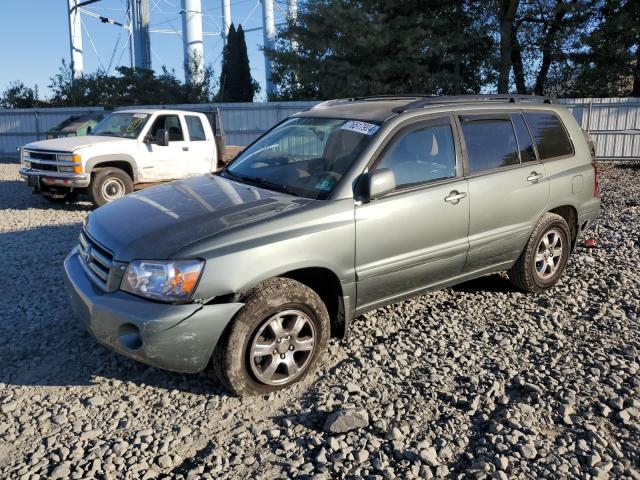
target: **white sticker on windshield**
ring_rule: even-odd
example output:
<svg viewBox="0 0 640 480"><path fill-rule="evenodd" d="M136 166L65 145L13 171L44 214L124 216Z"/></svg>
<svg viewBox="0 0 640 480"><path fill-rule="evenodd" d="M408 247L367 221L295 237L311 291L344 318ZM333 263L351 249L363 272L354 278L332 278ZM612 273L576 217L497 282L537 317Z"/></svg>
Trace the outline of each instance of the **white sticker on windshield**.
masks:
<svg viewBox="0 0 640 480"><path fill-rule="evenodd" d="M340 128L343 130L347 130L366 135L372 135L379 129L378 125L368 123L359 121L349 121Z"/></svg>
<svg viewBox="0 0 640 480"><path fill-rule="evenodd" d="M133 118L145 118L149 115L148 114L142 113L135 113L134 115L133 113Z"/></svg>

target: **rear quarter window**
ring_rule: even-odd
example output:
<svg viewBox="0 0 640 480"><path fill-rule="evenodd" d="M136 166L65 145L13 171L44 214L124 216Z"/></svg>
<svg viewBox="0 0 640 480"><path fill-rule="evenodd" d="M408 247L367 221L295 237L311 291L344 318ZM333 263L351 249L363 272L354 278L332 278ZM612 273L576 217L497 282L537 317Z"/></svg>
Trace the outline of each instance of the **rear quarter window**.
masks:
<svg viewBox="0 0 640 480"><path fill-rule="evenodd" d="M185 117L190 138L191 141L206 141L206 134L200 118L196 116L187 115Z"/></svg>
<svg viewBox="0 0 640 480"><path fill-rule="evenodd" d="M529 125L534 138L540 159L545 160L574 154L573 146L565 128L561 120L556 114L548 112L525 112L525 117Z"/></svg>
<svg viewBox="0 0 640 480"><path fill-rule="evenodd" d="M462 115L460 119L467 152L470 172L475 173L518 164L520 163L518 145L511 119L502 115Z"/></svg>

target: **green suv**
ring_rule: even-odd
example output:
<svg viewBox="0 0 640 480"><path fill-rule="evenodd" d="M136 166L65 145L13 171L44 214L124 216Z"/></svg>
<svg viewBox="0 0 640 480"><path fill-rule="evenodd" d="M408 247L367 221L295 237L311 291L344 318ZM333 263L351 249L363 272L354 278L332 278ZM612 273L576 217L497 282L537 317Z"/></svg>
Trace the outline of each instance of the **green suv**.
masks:
<svg viewBox="0 0 640 480"><path fill-rule="evenodd" d="M142 190L101 207L89 215L77 245L64 262L73 309L97 341L125 355L154 366L181 372L199 372L211 364L222 384L237 394L264 394L299 381L315 368L331 336L347 335L351 318L380 306L496 272L506 271L516 287L534 294L553 287L561 277L578 238L598 216L600 208L596 168L585 135L568 110L546 98L502 95L439 97L413 96L334 99L284 120L249 146L223 171Z"/></svg>

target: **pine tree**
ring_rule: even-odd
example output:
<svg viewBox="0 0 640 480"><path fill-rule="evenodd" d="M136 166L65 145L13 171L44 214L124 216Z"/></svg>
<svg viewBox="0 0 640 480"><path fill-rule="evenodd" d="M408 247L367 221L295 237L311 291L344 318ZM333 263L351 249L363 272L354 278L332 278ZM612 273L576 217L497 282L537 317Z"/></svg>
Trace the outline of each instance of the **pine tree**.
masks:
<svg viewBox="0 0 640 480"><path fill-rule="evenodd" d="M223 53L223 58L220 79L220 89L217 97L217 101L222 102L252 102L255 94L259 88L257 83L251 76L246 44L243 30L241 24L236 31L235 25L231 24L227 37L227 41Z"/></svg>
<svg viewBox="0 0 640 480"><path fill-rule="evenodd" d="M324 0L307 3L299 13L297 22L289 24L280 34L277 49L268 51L274 62L274 82L277 86L277 97L289 99L310 99L383 94L414 93L446 94L479 92L487 76L482 74L490 65L492 41L488 33L484 15L477 15L476 10L484 8L483 1L403 0Z"/></svg>
<svg viewBox="0 0 640 480"><path fill-rule="evenodd" d="M640 0L606 0L598 11L597 27L582 37L582 52L576 56L577 72L573 80L570 94L576 96L601 97L631 96L640 98Z"/></svg>

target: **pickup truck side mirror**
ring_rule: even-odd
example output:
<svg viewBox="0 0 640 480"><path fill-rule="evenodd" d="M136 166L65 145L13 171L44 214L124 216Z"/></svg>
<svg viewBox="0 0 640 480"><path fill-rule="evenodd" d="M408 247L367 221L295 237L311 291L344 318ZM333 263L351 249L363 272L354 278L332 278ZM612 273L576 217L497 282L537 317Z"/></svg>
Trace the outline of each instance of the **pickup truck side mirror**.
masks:
<svg viewBox="0 0 640 480"><path fill-rule="evenodd" d="M372 171L366 174L366 192L365 197L367 202L384 196L394 191L396 187L395 175L394 175L393 171L387 168L383 168Z"/></svg>
<svg viewBox="0 0 640 480"><path fill-rule="evenodd" d="M160 146L168 146L169 144L169 132L165 129L159 129L156 133L155 137L154 142L155 143Z"/></svg>

